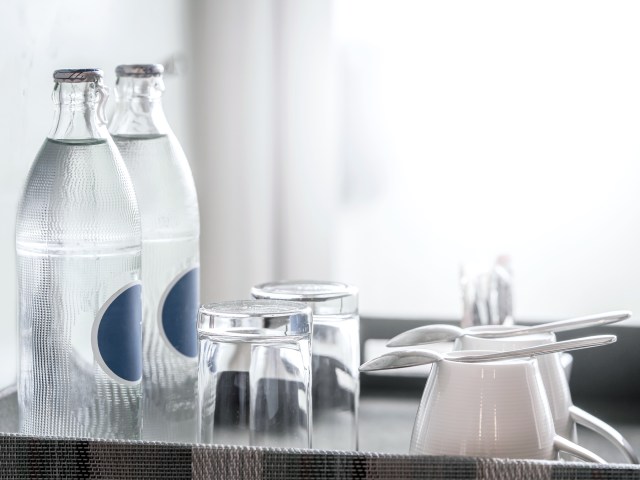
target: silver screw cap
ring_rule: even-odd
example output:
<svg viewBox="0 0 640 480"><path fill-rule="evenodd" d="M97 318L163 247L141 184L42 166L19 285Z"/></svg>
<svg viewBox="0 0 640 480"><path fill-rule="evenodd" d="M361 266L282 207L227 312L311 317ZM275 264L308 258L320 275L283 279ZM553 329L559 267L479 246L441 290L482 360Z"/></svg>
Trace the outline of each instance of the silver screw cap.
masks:
<svg viewBox="0 0 640 480"><path fill-rule="evenodd" d="M100 81L103 77L103 70L96 68L87 68L83 69L60 69L54 71L53 76L54 81L62 83L71 83L94 82Z"/></svg>
<svg viewBox="0 0 640 480"><path fill-rule="evenodd" d="M148 77L161 76L164 72L164 68L162 64L133 64L129 65L120 65L116 67L116 75L119 77Z"/></svg>

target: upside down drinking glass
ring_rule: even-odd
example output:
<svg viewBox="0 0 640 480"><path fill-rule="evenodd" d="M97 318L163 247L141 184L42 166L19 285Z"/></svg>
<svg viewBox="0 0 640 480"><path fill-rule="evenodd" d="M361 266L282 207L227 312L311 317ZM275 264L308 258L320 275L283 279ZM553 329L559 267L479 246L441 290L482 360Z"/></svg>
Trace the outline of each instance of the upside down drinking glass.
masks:
<svg viewBox="0 0 640 480"><path fill-rule="evenodd" d="M315 281L290 281L267 283L253 287L251 294L256 298L295 301L303 302L311 307L313 312L312 356L313 382L313 447L321 449L348 450L358 450L358 418L359 376L358 369L360 358L358 302L358 290L354 287L343 283Z"/></svg>
<svg viewBox="0 0 640 480"><path fill-rule="evenodd" d="M198 318L199 363L198 374L198 420L199 440L204 443L256 446L307 448L311 447L311 392L310 351L312 316L311 309L303 303L262 300L245 300L204 305L200 308Z"/></svg>

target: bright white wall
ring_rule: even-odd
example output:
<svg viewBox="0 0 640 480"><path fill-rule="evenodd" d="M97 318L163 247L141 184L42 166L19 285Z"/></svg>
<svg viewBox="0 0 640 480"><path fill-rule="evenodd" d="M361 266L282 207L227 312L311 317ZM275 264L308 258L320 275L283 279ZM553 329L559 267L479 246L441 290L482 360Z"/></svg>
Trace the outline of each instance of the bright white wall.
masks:
<svg viewBox="0 0 640 480"><path fill-rule="evenodd" d="M342 84L343 159L348 186L342 198L334 259L336 274L360 285L362 312L379 315L460 318L461 308L458 274L461 262L477 259L488 261L503 253L511 254L515 276L515 314L520 319L545 319L616 309L631 309L640 315L640 4L632 1L558 1L514 2L508 0L440 2L347 0L336 3L336 32Z"/></svg>
<svg viewBox="0 0 640 480"><path fill-rule="evenodd" d="M301 2L297 0L199 0L194 3L194 40L197 71L194 80L197 155L202 161L196 181L202 208L202 297L204 301L247 298L252 284L276 279L307 278L331 279L334 272L331 262L337 193L339 189L337 159L335 149L336 137L331 25L332 2Z"/></svg>
<svg viewBox="0 0 640 480"><path fill-rule="evenodd" d="M326 278L350 282L360 286L362 313L375 315L460 317L458 271L461 261L511 254L515 271L516 315L520 318L550 318L624 307L640 312L640 291L636 281L640 267L640 66L640 7L636 2L544 1L526 4L504 0L448 2L357 0L302 2L295 0L109 0L4 0L0 22L0 85L3 102L0 117L0 222L0 305L0 387L15 377L14 215L24 176L51 123L51 72L59 67L98 66L105 69L107 84L113 85L115 65L125 62L157 62L182 51L192 61L189 77L167 77L166 111L192 162L201 203L202 301L247 297L251 284L278 278Z"/></svg>
<svg viewBox="0 0 640 480"><path fill-rule="evenodd" d="M196 180L201 209L201 294L203 302L247 298L252 284L270 277L274 270L275 259L273 255L275 214L274 200L275 154L274 78L276 67L274 63L274 18L272 1L222 0L193 0L194 56L195 60L194 95L198 100L194 104L194 130L198 157L202 160Z"/></svg>
<svg viewBox="0 0 640 480"><path fill-rule="evenodd" d="M448 2L349 0L333 2L202 0L194 2L195 55L198 72L194 79L197 157L201 159L197 181L202 209L202 290L205 301L246 297L252 283L281 278L324 278L352 282L361 288L361 312L370 315L461 318L459 275L461 262L491 262L498 254L510 254L515 274L515 314L519 319L545 319L623 308L640 311L640 296L635 284L640 258L640 191L635 187L640 173L640 62L632 60L640 57L640 8L635 2L543 1L528 5L505 0Z"/></svg>
<svg viewBox="0 0 640 480"><path fill-rule="evenodd" d="M0 18L0 86L2 102L0 113L0 144L2 151L0 167L0 255L0 303L2 314L0 318L0 388L14 382L16 370L14 227L14 216L24 180L33 159L49 130L52 117L51 91L53 86L51 75L55 68L98 67L105 71L106 85L113 86L115 80L114 69L120 63L162 62L175 53L189 53L188 27L188 3L181 0L111 0L107 1L67 0L3 0ZM188 110L188 87L186 78L168 77L165 107L170 121L188 154L192 151Z"/></svg>

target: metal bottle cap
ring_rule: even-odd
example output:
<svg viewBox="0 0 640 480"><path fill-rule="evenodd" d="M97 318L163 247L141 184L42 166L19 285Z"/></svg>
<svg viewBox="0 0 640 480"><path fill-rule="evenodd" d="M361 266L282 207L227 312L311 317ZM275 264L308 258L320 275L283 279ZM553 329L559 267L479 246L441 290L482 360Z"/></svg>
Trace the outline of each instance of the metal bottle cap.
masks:
<svg viewBox="0 0 640 480"><path fill-rule="evenodd" d="M56 82L65 83L97 82L103 78L103 70L96 68L86 68L84 69L63 69L55 70L53 74L53 78Z"/></svg>
<svg viewBox="0 0 640 480"><path fill-rule="evenodd" d="M116 75L119 77L148 77L161 76L164 72L164 68L162 64L133 64L129 65L119 65L116 69Z"/></svg>

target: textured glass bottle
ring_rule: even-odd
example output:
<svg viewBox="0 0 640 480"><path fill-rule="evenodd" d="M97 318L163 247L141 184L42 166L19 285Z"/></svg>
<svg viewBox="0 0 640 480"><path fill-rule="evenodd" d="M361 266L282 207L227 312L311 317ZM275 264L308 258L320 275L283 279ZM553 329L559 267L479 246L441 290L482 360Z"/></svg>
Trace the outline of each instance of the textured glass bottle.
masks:
<svg viewBox="0 0 640 480"><path fill-rule="evenodd" d="M195 397L197 377L197 342L196 323L199 304L199 216L196 192L189 164L163 113L161 98L164 88L161 65L121 65L115 70L118 77L116 91L117 105L110 129L131 176L139 203L142 221L142 275L143 283L144 418L143 437L150 440L195 441Z"/></svg>
<svg viewBox="0 0 640 480"><path fill-rule="evenodd" d="M100 69L56 70L53 97L56 108L53 128L32 165L17 214L16 235L20 364L18 386L20 431L28 434L133 439L140 437L142 380L140 264L141 244L140 218L133 187L125 166L107 130L102 108L106 97Z"/></svg>

